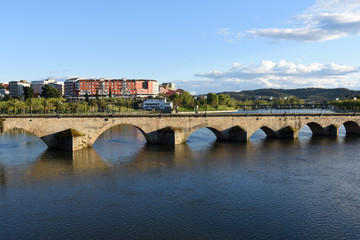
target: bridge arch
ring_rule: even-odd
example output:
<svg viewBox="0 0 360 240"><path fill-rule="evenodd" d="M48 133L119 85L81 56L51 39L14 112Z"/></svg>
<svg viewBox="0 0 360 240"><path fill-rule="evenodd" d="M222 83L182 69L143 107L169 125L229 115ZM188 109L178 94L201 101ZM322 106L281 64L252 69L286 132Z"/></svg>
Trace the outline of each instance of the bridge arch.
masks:
<svg viewBox="0 0 360 240"><path fill-rule="evenodd" d="M13 128L9 128L0 133L0 136L5 133L16 130L23 131L26 133L30 134L36 137L42 141L42 142L48 146L49 146L48 144L37 131L33 131L30 129L25 128L21 127L11 127Z"/></svg>
<svg viewBox="0 0 360 240"><path fill-rule="evenodd" d="M215 136L217 140L224 140L225 138L224 134L219 130L215 127L213 127L205 125L200 125L193 127L188 133L186 137L185 135L185 141L187 141L190 136L195 132L200 129L201 129L205 128L210 130Z"/></svg>
<svg viewBox="0 0 360 240"><path fill-rule="evenodd" d="M261 127L251 134L251 136L249 136L249 138L254 135L254 133L261 129L264 133L265 133L266 137L271 138L279 138L279 136L274 130L269 127L265 126L263 126Z"/></svg>
<svg viewBox="0 0 360 240"><path fill-rule="evenodd" d="M99 137L106 131L112 128L117 126L124 125L132 126L139 130L143 135L148 143L149 141L150 143L150 139L147 133L141 128L133 124L125 123L115 123L117 124L110 123L101 128L101 129L91 136L89 136L89 146L92 146Z"/></svg>
<svg viewBox="0 0 360 240"><path fill-rule="evenodd" d="M345 128L347 136L349 134L360 134L360 128L359 124L353 121L348 121L342 124Z"/></svg>
<svg viewBox="0 0 360 240"><path fill-rule="evenodd" d="M313 135L326 135L325 129L319 124L315 122L310 122L306 124L310 129Z"/></svg>

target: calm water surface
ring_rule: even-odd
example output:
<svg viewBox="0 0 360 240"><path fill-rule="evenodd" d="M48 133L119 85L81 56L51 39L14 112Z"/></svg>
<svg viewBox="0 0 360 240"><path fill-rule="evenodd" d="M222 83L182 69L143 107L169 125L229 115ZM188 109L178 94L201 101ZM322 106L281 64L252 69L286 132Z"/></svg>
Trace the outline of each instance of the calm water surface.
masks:
<svg viewBox="0 0 360 240"><path fill-rule="evenodd" d="M136 128L128 126L118 126L106 132L98 139L93 148L70 153L46 150L46 146L36 137L21 131L5 133L0 136L0 239L212 239L360 239L360 138L345 137L343 128L340 137L312 137L309 129L304 128L300 133L298 140L266 140L261 130L252 135L250 143L217 143L212 133L206 129L199 130L192 135L186 144L171 148L146 145L144 137Z"/></svg>

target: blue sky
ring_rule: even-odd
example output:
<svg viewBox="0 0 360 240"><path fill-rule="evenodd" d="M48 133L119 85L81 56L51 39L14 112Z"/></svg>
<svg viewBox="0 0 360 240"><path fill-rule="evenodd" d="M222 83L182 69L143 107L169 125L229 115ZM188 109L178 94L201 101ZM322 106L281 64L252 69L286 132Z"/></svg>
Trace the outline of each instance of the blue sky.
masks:
<svg viewBox="0 0 360 240"><path fill-rule="evenodd" d="M229 91L237 91L256 88L341 87L360 89L360 76L359 72L360 60L360 0L295 0L291 1L279 0L270 1L266 0L234 0L212 1L206 0L157 1L133 0L129 1L113 0L92 1L74 0L31 1L25 0L0 0L0 82L24 79L30 81L54 77L61 80L71 77L146 78L155 79L161 82L174 82L181 88L198 93Z"/></svg>

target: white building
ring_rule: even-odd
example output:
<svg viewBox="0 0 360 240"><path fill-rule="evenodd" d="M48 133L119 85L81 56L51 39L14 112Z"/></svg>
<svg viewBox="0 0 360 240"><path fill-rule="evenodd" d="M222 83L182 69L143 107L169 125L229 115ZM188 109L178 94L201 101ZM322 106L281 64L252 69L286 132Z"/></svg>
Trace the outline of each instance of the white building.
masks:
<svg viewBox="0 0 360 240"><path fill-rule="evenodd" d="M23 87L30 87L30 83L25 80L22 80L18 81L10 81L9 84L9 92L10 96L17 96L21 97L24 94Z"/></svg>
<svg viewBox="0 0 360 240"><path fill-rule="evenodd" d="M5 89L0 89L0 99L4 97L5 95L9 94L9 91Z"/></svg>
<svg viewBox="0 0 360 240"><path fill-rule="evenodd" d="M148 110L156 109L159 110L172 109L173 105L173 103L171 102L167 102L166 99L148 99L144 101L143 104L142 108Z"/></svg>
<svg viewBox="0 0 360 240"><path fill-rule="evenodd" d="M32 81L31 83L31 87L32 87L34 91L34 95L35 97L39 96L42 92L42 88L43 86L48 84L49 85L60 91L61 91L62 95L64 95L64 83L62 82L55 81L55 79L49 78L49 79L38 81Z"/></svg>
<svg viewBox="0 0 360 240"><path fill-rule="evenodd" d="M168 83L162 83L161 86L170 90L176 90L176 86L175 83L170 83L172 82Z"/></svg>

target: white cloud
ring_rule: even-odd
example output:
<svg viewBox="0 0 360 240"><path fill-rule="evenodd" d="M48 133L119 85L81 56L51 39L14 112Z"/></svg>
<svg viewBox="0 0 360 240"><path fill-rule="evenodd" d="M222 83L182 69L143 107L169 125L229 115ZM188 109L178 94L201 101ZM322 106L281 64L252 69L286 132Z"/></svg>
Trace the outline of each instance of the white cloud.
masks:
<svg viewBox="0 0 360 240"><path fill-rule="evenodd" d="M268 38L278 40L292 40L304 42L317 41L322 41L331 40L354 35L360 35L360 0L318 0L315 5L306 10L303 14L294 17L292 20L293 25L287 28L276 28L254 29L246 31L250 37Z"/></svg>
<svg viewBox="0 0 360 240"><path fill-rule="evenodd" d="M308 65L302 64L297 64L283 60L279 62L275 62L267 60L263 60L260 64L256 65L253 64L246 66L236 63L227 71L212 71L205 73L197 74L194 76L204 78L204 82L210 80L211 83L217 82L224 86L229 85L234 88L241 86L246 88L288 88L311 87L319 87L332 88L341 86L342 87L350 87L348 88L360 87L360 82L349 78L350 75L356 74L360 75L360 69L352 66L340 65L333 63L326 64L314 63Z"/></svg>
<svg viewBox="0 0 360 240"><path fill-rule="evenodd" d="M229 32L229 28L221 28L217 30L216 34L220 36L227 37L232 33Z"/></svg>

